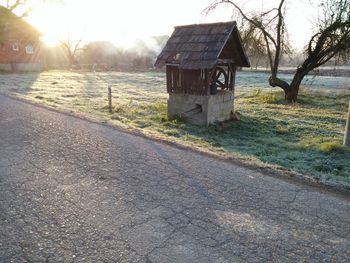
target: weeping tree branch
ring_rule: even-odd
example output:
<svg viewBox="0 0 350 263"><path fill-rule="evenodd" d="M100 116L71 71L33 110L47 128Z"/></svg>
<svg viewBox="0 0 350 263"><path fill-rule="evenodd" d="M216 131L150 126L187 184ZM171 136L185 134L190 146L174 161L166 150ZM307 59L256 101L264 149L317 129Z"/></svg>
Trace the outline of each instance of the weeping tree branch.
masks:
<svg viewBox="0 0 350 263"><path fill-rule="evenodd" d="M267 57L265 45L265 41L263 35L260 30L259 30L253 25L249 23L247 24L239 26L245 28L241 33L242 42L244 46L246 52L250 57L251 65L253 65L253 60L254 62L256 67L257 67L261 60Z"/></svg>
<svg viewBox="0 0 350 263"><path fill-rule="evenodd" d="M256 27L260 29L267 37L273 44L276 47L277 44L274 38L269 34L261 23L253 18L248 17L239 6L232 1L230 0L219 0L215 1L208 7L203 11L206 14L208 14L215 9L220 5L223 4L229 4L233 6L240 14L245 20L252 24ZM272 9L265 13L268 14L274 10Z"/></svg>
<svg viewBox="0 0 350 263"><path fill-rule="evenodd" d="M203 11L207 14L215 9L218 5L227 4L233 6L234 10L238 12L238 17L252 25L260 31L264 38L266 50L271 71L271 75L269 79L269 84L274 87L279 87L283 89L287 100L294 101L297 99L300 84L304 77L312 70L322 65L337 56L341 56L345 57L350 54L350 0L323 0L319 6L321 11L324 12L320 15L318 23L319 27L316 33L312 36L305 50L306 58L302 64L297 67L294 77L290 84L285 81L278 78L278 72L280 60L283 54L287 52L289 48L286 40L288 36L284 18L284 8L285 0L280 0L278 6L267 11L258 13L253 16L248 15L234 0L216 0L208 7Z"/></svg>
<svg viewBox="0 0 350 263"><path fill-rule="evenodd" d="M327 62L333 58L337 55L350 49L350 18L346 21L342 22L338 21L331 24L313 36L309 42L307 50L307 58L302 65L303 69L310 71L322 65Z"/></svg>
<svg viewBox="0 0 350 263"><path fill-rule="evenodd" d="M267 11L257 14L253 16L250 16L232 0L216 0L208 7L203 12L207 14L212 11L218 6L222 4L228 4L232 6L239 14L243 19L256 28L263 34L271 72L271 79L273 86L277 86L274 81L277 77L277 73L281 56L283 39L285 37L284 32L284 18L282 10L285 0L281 0L277 8L273 8ZM265 17L272 14L273 12L277 12L273 16L268 18L267 21L264 21ZM274 37L272 32L277 33ZM277 19L277 23L275 22ZM274 22L276 25L274 26Z"/></svg>

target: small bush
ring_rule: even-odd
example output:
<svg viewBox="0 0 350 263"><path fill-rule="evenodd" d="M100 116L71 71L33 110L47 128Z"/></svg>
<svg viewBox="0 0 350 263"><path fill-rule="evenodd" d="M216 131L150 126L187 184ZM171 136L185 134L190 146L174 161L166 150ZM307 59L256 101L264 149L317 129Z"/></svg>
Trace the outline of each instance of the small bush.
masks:
<svg viewBox="0 0 350 263"><path fill-rule="evenodd" d="M336 96L336 99L339 100L346 99L347 100L349 96L349 94L347 92L343 91L342 92L338 92Z"/></svg>
<svg viewBox="0 0 350 263"><path fill-rule="evenodd" d="M125 107L121 106L123 105L120 105L112 107L112 113L117 113L121 114L126 112ZM104 111L108 111L109 110L109 106L107 105L105 107L104 105L101 109Z"/></svg>
<svg viewBox="0 0 350 263"><path fill-rule="evenodd" d="M276 127L276 133L280 135L287 134L289 131L288 127L284 126L278 125Z"/></svg>
<svg viewBox="0 0 350 263"><path fill-rule="evenodd" d="M121 106L115 106L112 110L113 113L125 113L125 108Z"/></svg>
<svg viewBox="0 0 350 263"><path fill-rule="evenodd" d="M251 96L256 97L258 97L261 93L261 89L255 89L251 92Z"/></svg>
<svg viewBox="0 0 350 263"><path fill-rule="evenodd" d="M165 112L167 109L167 105L161 101L157 101L153 106L153 109L156 111L161 112Z"/></svg>
<svg viewBox="0 0 350 263"><path fill-rule="evenodd" d="M111 119L116 120L120 120L118 121L122 120L122 117L117 114L113 114L111 117Z"/></svg>
<svg viewBox="0 0 350 263"><path fill-rule="evenodd" d="M276 94L272 93L264 93L266 94L261 94L258 96L259 100L261 103L276 104L278 100L276 96Z"/></svg>
<svg viewBox="0 0 350 263"><path fill-rule="evenodd" d="M330 152L344 152L344 146L341 145L337 142L323 142L325 143L321 143L318 148L320 151L329 153Z"/></svg>

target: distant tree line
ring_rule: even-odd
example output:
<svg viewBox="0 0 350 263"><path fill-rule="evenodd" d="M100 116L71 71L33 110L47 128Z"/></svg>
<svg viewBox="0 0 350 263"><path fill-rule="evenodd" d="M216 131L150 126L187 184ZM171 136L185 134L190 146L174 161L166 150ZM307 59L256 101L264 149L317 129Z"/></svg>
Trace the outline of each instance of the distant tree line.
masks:
<svg viewBox="0 0 350 263"><path fill-rule="evenodd" d="M54 47L46 47L43 56L45 60L46 69L56 69L69 68L95 71L118 70L126 71L133 70L146 70L152 68L155 60L159 52L161 51L169 37L167 36L156 36L146 41L140 40L136 41L132 46L126 49L121 48L108 41L101 41L91 42L81 46L82 41L81 39L74 41L69 39L61 40L61 45Z"/></svg>

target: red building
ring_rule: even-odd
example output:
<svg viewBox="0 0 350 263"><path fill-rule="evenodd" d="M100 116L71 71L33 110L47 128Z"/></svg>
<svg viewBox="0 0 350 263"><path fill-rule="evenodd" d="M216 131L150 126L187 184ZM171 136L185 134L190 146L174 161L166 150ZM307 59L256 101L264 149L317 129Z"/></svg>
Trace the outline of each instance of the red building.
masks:
<svg viewBox="0 0 350 263"><path fill-rule="evenodd" d="M22 19L0 5L0 70L7 71L32 71L41 70L42 66L40 51L41 43L40 41L41 33L36 29Z"/></svg>

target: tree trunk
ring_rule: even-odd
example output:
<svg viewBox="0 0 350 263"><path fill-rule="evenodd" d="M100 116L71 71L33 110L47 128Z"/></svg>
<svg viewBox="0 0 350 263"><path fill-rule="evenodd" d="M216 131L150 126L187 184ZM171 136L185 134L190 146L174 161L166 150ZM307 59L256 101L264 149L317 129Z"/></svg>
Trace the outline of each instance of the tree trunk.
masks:
<svg viewBox="0 0 350 263"><path fill-rule="evenodd" d="M285 96L286 100L294 102L296 101L298 96L299 90L300 85L302 81L306 74L306 73L303 69L299 68L298 68L294 76L289 88L288 92L285 92Z"/></svg>
<svg viewBox="0 0 350 263"><path fill-rule="evenodd" d="M297 101L298 93L296 90L289 90L286 92L285 90L285 100L286 100L290 102L295 102Z"/></svg>
<svg viewBox="0 0 350 263"><path fill-rule="evenodd" d="M279 87L284 90L285 96L286 100L287 98L287 93L291 92L290 91L290 85L286 82L285 81L280 79L273 75L271 75L268 81L269 81L270 86L275 87Z"/></svg>
<svg viewBox="0 0 350 263"><path fill-rule="evenodd" d="M295 74L291 83L292 84L289 84L283 80L280 79L275 76L270 76L269 81L270 86L275 87L279 87L283 89L285 94L285 99L288 101L293 102L297 101L298 94L300 85L303 79L307 74L305 70L301 68L298 68Z"/></svg>

